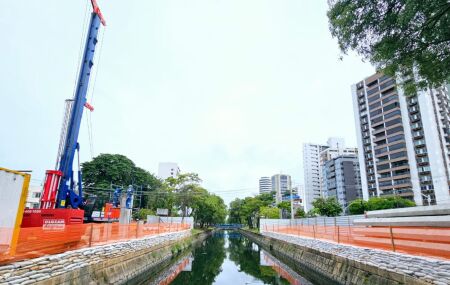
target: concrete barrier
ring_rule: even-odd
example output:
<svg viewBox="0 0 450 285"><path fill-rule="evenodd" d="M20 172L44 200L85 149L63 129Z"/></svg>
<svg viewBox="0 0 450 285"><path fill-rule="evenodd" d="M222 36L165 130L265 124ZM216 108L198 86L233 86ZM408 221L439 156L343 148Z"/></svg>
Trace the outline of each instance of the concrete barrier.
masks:
<svg viewBox="0 0 450 285"><path fill-rule="evenodd" d="M367 212L366 215L367 218L377 218L400 217L424 216L433 216L450 215L450 204L442 205L422 206L403 208L394 209L371 211Z"/></svg>
<svg viewBox="0 0 450 285"><path fill-rule="evenodd" d="M283 258L291 262L300 274L305 273L310 276L303 275L311 281L321 284L342 284L349 285L372 284L399 285L400 284L417 285L432 284L427 282L387 268L382 268L373 264L339 256L328 252L301 245L288 242L278 239L244 230L239 230L246 236L259 244L265 249L284 262Z"/></svg>
<svg viewBox="0 0 450 285"><path fill-rule="evenodd" d="M355 225L364 226L404 226L408 227L408 226L431 227L450 227L450 215L446 216L425 216L403 217L379 218L370 218L353 220Z"/></svg>

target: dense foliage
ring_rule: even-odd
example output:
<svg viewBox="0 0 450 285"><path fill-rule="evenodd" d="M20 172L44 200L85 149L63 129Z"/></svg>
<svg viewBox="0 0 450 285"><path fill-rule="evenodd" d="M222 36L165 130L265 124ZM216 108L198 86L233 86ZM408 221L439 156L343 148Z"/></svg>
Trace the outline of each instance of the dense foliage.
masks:
<svg viewBox="0 0 450 285"><path fill-rule="evenodd" d="M412 207L416 204L412 201L404 198L398 197L372 197L367 201L361 200L363 199L358 199L349 204L349 214L362 214L366 211L380 210L397 208Z"/></svg>
<svg viewBox="0 0 450 285"><path fill-rule="evenodd" d="M110 203L111 189L118 186L125 190L130 184L134 186L135 190L139 190L142 194L141 198L134 200L136 207L150 207L150 196L154 193L160 190L163 185L162 181L152 174L145 170L136 166L134 162L125 156L118 154L101 154L90 161L82 163L83 186L87 193L97 196L99 200Z"/></svg>
<svg viewBox="0 0 450 285"><path fill-rule="evenodd" d="M405 78L410 77L415 69L420 77L415 81L408 81L404 86L408 94L414 94L417 88L422 89L429 86L438 87L450 79L450 1L444 0L329 0L329 7L328 16L332 35L337 38L341 49L345 53L350 50L354 50L374 64L379 69L392 76L398 73Z"/></svg>
<svg viewBox="0 0 450 285"><path fill-rule="evenodd" d="M312 204L314 208L315 212L322 216L327 216L329 217L338 216L343 210L341 206L334 197L329 197L327 198L318 198L313 201Z"/></svg>
<svg viewBox="0 0 450 285"><path fill-rule="evenodd" d="M221 198L211 194L199 184L202 182L197 173L188 173L180 174L175 178L170 177L163 182L145 170L136 166L133 161L125 156L117 154L101 154L90 161L82 164L83 178L83 183L88 192L100 196L105 196L105 202L109 201L111 193L114 189L110 186L118 185L124 188L129 185L133 185L136 191L134 208L136 208L133 215L135 219L145 219L147 215L154 214L158 208L162 208L169 209L169 216L183 216L181 217L193 216L197 224L201 227L224 222L227 213L226 206Z"/></svg>
<svg viewBox="0 0 450 285"><path fill-rule="evenodd" d="M298 208L295 213L294 216L296 218L302 218L306 217L306 214L303 208Z"/></svg>
<svg viewBox="0 0 450 285"><path fill-rule="evenodd" d="M158 178L142 168L137 167L133 161L123 155L117 154L100 154L100 155L87 162L82 163L83 185L86 188L105 188L109 189L112 185L119 185L126 188L129 185L139 185L146 189L156 189L161 187L162 183Z"/></svg>
<svg viewBox="0 0 450 285"><path fill-rule="evenodd" d="M280 209L275 207L272 207L264 206L260 208L260 216L264 218L273 219L279 219L280 217Z"/></svg>
<svg viewBox="0 0 450 285"><path fill-rule="evenodd" d="M265 215L267 214L274 215L274 210L266 209L270 206L274 204L273 195L271 194L262 194L254 197L247 197L243 199L238 198L231 202L230 204L228 222L231 223L247 224L250 228L254 228L259 226L259 219L262 215L260 210L263 209ZM278 208L274 209L279 212Z"/></svg>

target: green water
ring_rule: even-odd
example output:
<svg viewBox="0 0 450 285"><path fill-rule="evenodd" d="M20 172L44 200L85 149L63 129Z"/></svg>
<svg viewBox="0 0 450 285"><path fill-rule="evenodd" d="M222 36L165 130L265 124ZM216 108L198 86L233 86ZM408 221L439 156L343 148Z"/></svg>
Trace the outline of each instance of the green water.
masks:
<svg viewBox="0 0 450 285"><path fill-rule="evenodd" d="M191 253L186 256L182 257L178 263L166 269L161 275L164 276L172 275L172 278L164 277L160 277L158 281L150 282L152 284L161 284L184 285L190 284L201 285L215 284L224 285L253 284L287 284L306 285L319 284L310 282L296 273L287 266L265 251L255 243L238 233L232 232L219 232L205 240L202 245L194 249Z"/></svg>

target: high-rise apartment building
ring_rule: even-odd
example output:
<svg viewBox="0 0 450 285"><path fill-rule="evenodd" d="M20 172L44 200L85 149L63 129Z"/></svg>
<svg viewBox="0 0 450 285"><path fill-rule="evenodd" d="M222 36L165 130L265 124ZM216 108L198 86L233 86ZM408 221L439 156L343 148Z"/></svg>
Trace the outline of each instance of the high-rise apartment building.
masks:
<svg viewBox="0 0 450 285"><path fill-rule="evenodd" d="M166 178L171 177L175 178L180 172L180 169L177 163L169 162L161 162L163 163L159 163L158 173L158 177L162 179L168 179Z"/></svg>
<svg viewBox="0 0 450 285"><path fill-rule="evenodd" d="M316 199L323 196L322 189L323 191L322 182L323 184L322 171L322 167L325 162L339 155L349 155L358 153L356 148L346 148L344 140L341 138L329 138L326 145L307 143L303 145L304 186L304 192L303 203L306 212L312 209L312 202Z"/></svg>
<svg viewBox="0 0 450 285"><path fill-rule="evenodd" d="M272 191L272 181L270 177L261 177L259 180L259 194L271 193Z"/></svg>
<svg viewBox="0 0 450 285"><path fill-rule="evenodd" d="M272 191L275 192L275 197L276 203L278 203L282 202L282 199L283 195L289 195L291 190L292 184L291 177L290 175L282 174L276 174L271 177L272 187Z"/></svg>
<svg viewBox="0 0 450 285"><path fill-rule="evenodd" d="M358 141L359 157L363 195L365 199L375 196L398 195L413 200L419 205L427 205L429 199L431 204L450 203L449 184L449 129L449 97L447 87L421 91L417 95L409 97L404 96L403 92L396 84L396 80L383 74L377 73L363 80L352 86L352 93Z"/></svg>
<svg viewBox="0 0 450 285"><path fill-rule="evenodd" d="M323 166L323 192L325 197L335 197L341 206L345 209L349 204L351 202L356 199L362 198L361 183L358 159L357 154L352 154L348 155L340 155L325 162Z"/></svg>

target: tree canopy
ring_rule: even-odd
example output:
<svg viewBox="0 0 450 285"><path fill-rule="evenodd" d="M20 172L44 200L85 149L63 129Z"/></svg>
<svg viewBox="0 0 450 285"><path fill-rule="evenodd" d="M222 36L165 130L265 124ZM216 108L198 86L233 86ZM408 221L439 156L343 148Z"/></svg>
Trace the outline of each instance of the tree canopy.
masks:
<svg viewBox="0 0 450 285"><path fill-rule="evenodd" d="M271 218L279 218L280 208L272 206L275 202L272 194L268 193L264 193L266 194L261 194L254 197L247 197L243 199L236 199L230 203L229 212L228 222L231 223L247 224L250 228L254 228L259 226L259 221L260 217Z"/></svg>
<svg viewBox="0 0 450 285"><path fill-rule="evenodd" d="M353 215L358 214L362 214L366 211L380 210L397 208L412 207L416 204L412 201L401 197L395 196L397 197L391 196L393 197L373 197L366 201L359 199L353 201L349 206L349 213Z"/></svg>
<svg viewBox="0 0 450 285"><path fill-rule="evenodd" d="M131 185L141 185L146 189L155 189L161 187L162 183L158 178L142 168L136 166L132 160L123 155L117 154L101 154L95 157L90 161L82 163L83 185L86 188L109 188L113 185L120 185L124 187Z"/></svg>
<svg viewBox="0 0 450 285"><path fill-rule="evenodd" d="M193 216L197 224L203 227L217 223L221 223L225 220L227 212L226 206L221 198L211 194L200 185L202 181L197 173L183 173L174 178L170 177L162 181L144 169L137 167L133 161L123 155L117 154L101 154L90 161L82 164L83 178L83 185L89 192L98 196L104 196L101 202L109 202L111 192L113 191L114 186L120 186L124 188L130 185L134 185L138 194L134 200L135 212L133 216L137 219L145 219L146 215L154 214L158 208L162 208L169 209L169 216L177 216L180 212L182 217Z"/></svg>
<svg viewBox="0 0 450 285"><path fill-rule="evenodd" d="M312 204L317 213L323 216L333 217L334 216L338 216L342 211L343 210L341 206L334 197L322 198L323 197L315 199L312 203Z"/></svg>
<svg viewBox="0 0 450 285"><path fill-rule="evenodd" d="M419 78L405 82L404 87L407 94L414 94L417 89L442 86L450 77L450 1L444 0L329 0L329 8L328 15L331 34L337 38L341 50L346 53L350 50L354 50L375 65L378 69L391 76L398 74L405 78L411 78L415 69Z"/></svg>
<svg viewBox="0 0 450 285"><path fill-rule="evenodd" d="M139 167L130 159L123 155L117 154L101 154L89 161L82 163L83 187L90 193L95 195L103 202L109 202L111 192L114 187L118 186L126 189L129 185L133 185L135 189L140 191L143 196L138 199L134 199L135 206L149 207L152 195L160 191L163 186L162 181L149 172ZM95 210L101 210L97 208Z"/></svg>

